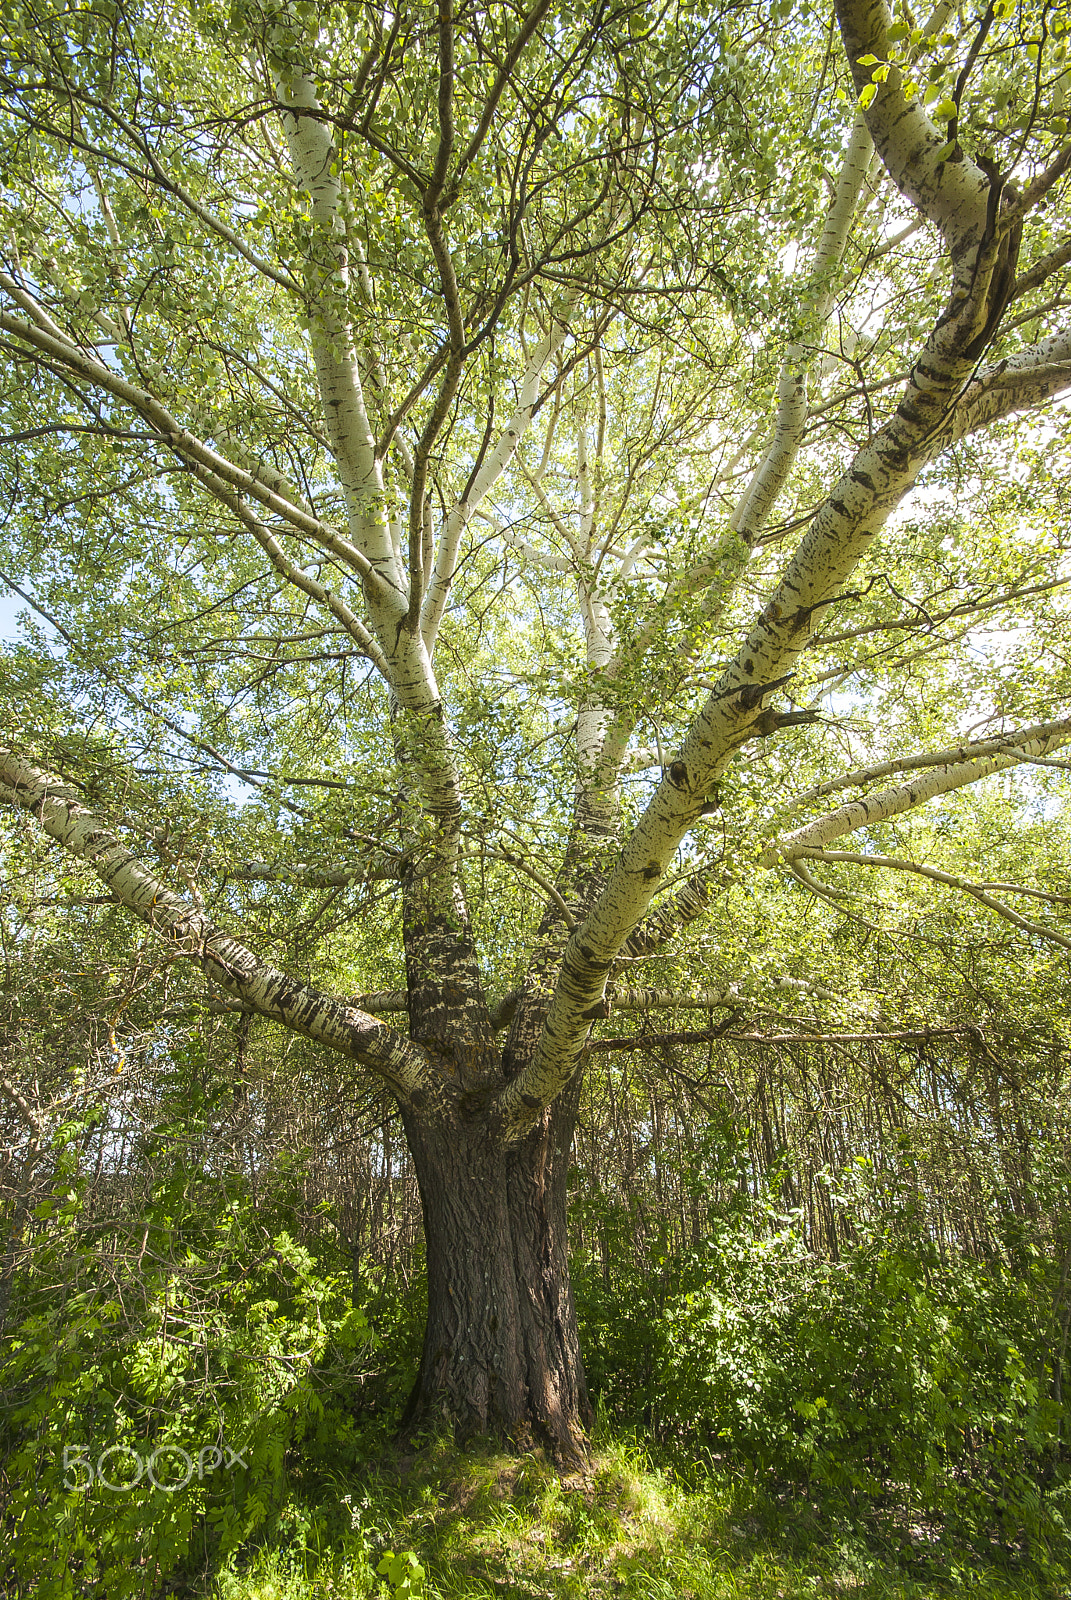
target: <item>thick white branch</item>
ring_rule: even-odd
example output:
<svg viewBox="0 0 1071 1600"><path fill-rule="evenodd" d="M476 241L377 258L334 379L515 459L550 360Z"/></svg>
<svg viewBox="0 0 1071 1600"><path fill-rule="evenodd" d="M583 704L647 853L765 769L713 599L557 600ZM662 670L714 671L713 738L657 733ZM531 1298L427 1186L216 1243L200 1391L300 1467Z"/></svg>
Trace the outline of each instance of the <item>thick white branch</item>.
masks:
<svg viewBox="0 0 1071 1600"><path fill-rule="evenodd" d="M952 443L1011 414L1042 404L1071 389L1071 330L1054 335L981 370L947 418L941 443Z"/></svg>
<svg viewBox="0 0 1071 1600"><path fill-rule="evenodd" d="M764 850L759 865L770 866L780 860L788 861L826 846L836 839L915 809L933 798L973 783L984 777L1041 756L1071 740L1070 720L1056 726L1056 731L1020 741L1015 748L1006 752L932 767L905 784L886 789L847 804L785 836Z"/></svg>
<svg viewBox="0 0 1071 1600"><path fill-rule="evenodd" d="M258 959L249 949L213 923L201 909L178 895L144 865L61 782L6 751L0 750L0 799L30 812L48 835L72 855L86 863L123 905L172 944L177 953L196 963L213 982L250 1009L363 1064L380 1075L403 1101L427 1090L432 1080L424 1054L405 1038L349 1004L326 995Z"/></svg>
<svg viewBox="0 0 1071 1600"><path fill-rule="evenodd" d="M304 268L313 353L324 416L348 510L351 536L372 568L385 582L367 594L380 642L396 629L407 608L404 573L399 569L387 517L385 486L361 383L349 312L349 270L338 153L319 107L315 86L309 75L296 69L276 79L275 90L284 108L283 121L297 186L309 196L313 224Z"/></svg>
<svg viewBox="0 0 1071 1600"><path fill-rule="evenodd" d="M499 480L513 458L530 424L537 400L539 378L564 341L567 329L556 323L550 333L532 352L522 380L518 405L493 448L487 453L466 494L450 511L440 531L433 572L423 601L421 626L426 647L432 651L453 580L462 536L471 517Z"/></svg>
<svg viewBox="0 0 1071 1600"><path fill-rule="evenodd" d="M976 251L985 230L989 184L985 175L961 149L956 160L937 160L948 140L933 124L916 96L906 100L901 70L893 64L866 111L866 121L875 145L892 179L923 215L939 228L955 261L963 261ZM890 54L888 31L893 19L885 0L835 0L838 22L857 94L872 82L870 65L860 65L860 58L869 54L886 63Z"/></svg>
<svg viewBox="0 0 1071 1600"><path fill-rule="evenodd" d="M739 994L735 985L728 985L723 988L702 988L691 992L663 989L636 987L615 987L607 996L607 1014L618 1011L626 1012L665 1009L696 1010L731 1009L739 1004Z"/></svg>
<svg viewBox="0 0 1071 1600"><path fill-rule="evenodd" d="M797 457L808 416L808 373L835 297L837 274L874 152L870 135L861 114L856 120L841 167L835 191L801 298L800 321L811 324L810 339L793 341L786 350L778 384L778 403L773 435L731 519L731 528L752 545L764 527Z"/></svg>
<svg viewBox="0 0 1071 1600"><path fill-rule="evenodd" d="M896 773L939 767L951 767L985 757L1022 750L1033 741L1050 738L1071 737L1071 717L1030 727L986 739L969 741L936 751L892 759L840 774L798 795L785 807L785 811L795 810L842 788L861 787Z"/></svg>

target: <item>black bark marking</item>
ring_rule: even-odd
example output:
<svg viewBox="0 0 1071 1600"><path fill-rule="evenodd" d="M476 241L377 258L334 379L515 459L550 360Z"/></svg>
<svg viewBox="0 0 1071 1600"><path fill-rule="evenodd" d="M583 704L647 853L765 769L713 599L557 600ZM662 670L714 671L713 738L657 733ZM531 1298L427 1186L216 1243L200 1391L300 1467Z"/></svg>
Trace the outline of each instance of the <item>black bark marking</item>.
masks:
<svg viewBox="0 0 1071 1600"><path fill-rule="evenodd" d="M794 674L790 672L777 679L766 683L747 685L740 690L737 699L738 712L744 713L756 709L765 697L790 681Z"/></svg>
<svg viewBox="0 0 1071 1600"><path fill-rule="evenodd" d="M749 733L753 736L765 737L785 727L802 725L812 723L818 719L817 711L803 709L791 712L779 712L770 707L762 712L751 726Z"/></svg>
<svg viewBox="0 0 1071 1600"><path fill-rule="evenodd" d="M913 427L922 428L926 426L925 418L915 404L911 400L904 398L897 407L896 415Z"/></svg>

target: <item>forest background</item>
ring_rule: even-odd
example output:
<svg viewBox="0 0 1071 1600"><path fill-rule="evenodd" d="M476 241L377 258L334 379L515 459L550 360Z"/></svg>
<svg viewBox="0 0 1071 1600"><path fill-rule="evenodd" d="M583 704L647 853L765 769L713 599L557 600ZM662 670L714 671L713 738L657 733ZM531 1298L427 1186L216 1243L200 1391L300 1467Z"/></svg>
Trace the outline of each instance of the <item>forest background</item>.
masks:
<svg viewBox="0 0 1071 1600"><path fill-rule="evenodd" d="M882 3L469 8L2 3L1 579L22 620L0 656L3 1229L0 1289L5 1584L14 1595L566 1593L1060 1592L1067 1580L1071 1189L1067 1049L1067 488L1067 10L1047 3L890 12Z"/></svg>

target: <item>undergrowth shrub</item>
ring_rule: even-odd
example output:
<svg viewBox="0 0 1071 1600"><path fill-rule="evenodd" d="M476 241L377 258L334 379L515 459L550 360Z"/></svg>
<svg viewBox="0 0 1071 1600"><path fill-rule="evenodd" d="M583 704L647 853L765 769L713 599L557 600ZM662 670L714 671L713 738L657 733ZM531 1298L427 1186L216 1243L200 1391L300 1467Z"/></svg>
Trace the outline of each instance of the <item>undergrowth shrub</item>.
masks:
<svg viewBox="0 0 1071 1600"><path fill-rule="evenodd" d="M741 1203L714 1224L696 1247L673 1255L656 1240L643 1258L633 1249L609 1278L592 1258L576 1262L575 1281L590 1383L612 1414L651 1426L663 1440L724 1455L736 1467L859 1503L898 1505L988 1549L993 1538L1044 1563L1064 1547L1071 1518L1066 1407L1054 1378L1056 1268L1044 1251L1019 1248L997 1259L941 1258L920 1228L907 1183L874 1206L874 1178L860 1161L829 1185L852 1242L837 1261L817 1258L805 1247L798 1215L781 1212L770 1197ZM599 1217L601 1232L630 1225L619 1207L614 1218Z"/></svg>
<svg viewBox="0 0 1071 1600"><path fill-rule="evenodd" d="M189 1133L213 1106L194 1094L180 1130L161 1124L145 1157L156 1177L139 1213L94 1220L86 1205L88 1180L78 1172L79 1126L69 1125L54 1136L52 1196L35 1209L32 1238L12 1287L7 1334L0 1360L0 1442L5 1460L0 1488L4 1592L50 1600L86 1595L121 1600L155 1594L168 1574L227 1556L270 1525L287 1500L287 1453L317 1428L364 1363L370 1335L366 1316L352 1305L349 1273L321 1265L282 1225L287 1206L254 1202L245 1179L230 1171L207 1171Z"/></svg>

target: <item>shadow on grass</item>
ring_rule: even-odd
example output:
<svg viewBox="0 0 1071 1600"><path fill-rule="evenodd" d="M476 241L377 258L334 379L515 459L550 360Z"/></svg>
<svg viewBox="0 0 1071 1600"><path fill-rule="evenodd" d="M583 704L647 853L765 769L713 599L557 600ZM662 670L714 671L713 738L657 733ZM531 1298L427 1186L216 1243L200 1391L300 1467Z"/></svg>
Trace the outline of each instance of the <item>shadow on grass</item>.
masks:
<svg viewBox="0 0 1071 1600"><path fill-rule="evenodd" d="M461 1454L446 1440L428 1439L416 1451L384 1446L360 1468L361 1519L352 1539L334 1539L291 1587L263 1586L256 1562L216 1590L219 1600L354 1600L392 1593L372 1576L381 1549L414 1550L426 1571L425 1600L567 1600L587 1596L643 1600L886 1600L934 1600L971 1595L991 1600L1052 1600L1068 1594L1068 1565L1056 1566L1062 1553L980 1547L915 1521L894 1495L883 1506L819 1499L781 1484L757 1485L716 1461L707 1470L653 1454L633 1436L604 1433L597 1439L588 1471L562 1479L540 1454L517 1456L477 1443Z"/></svg>

